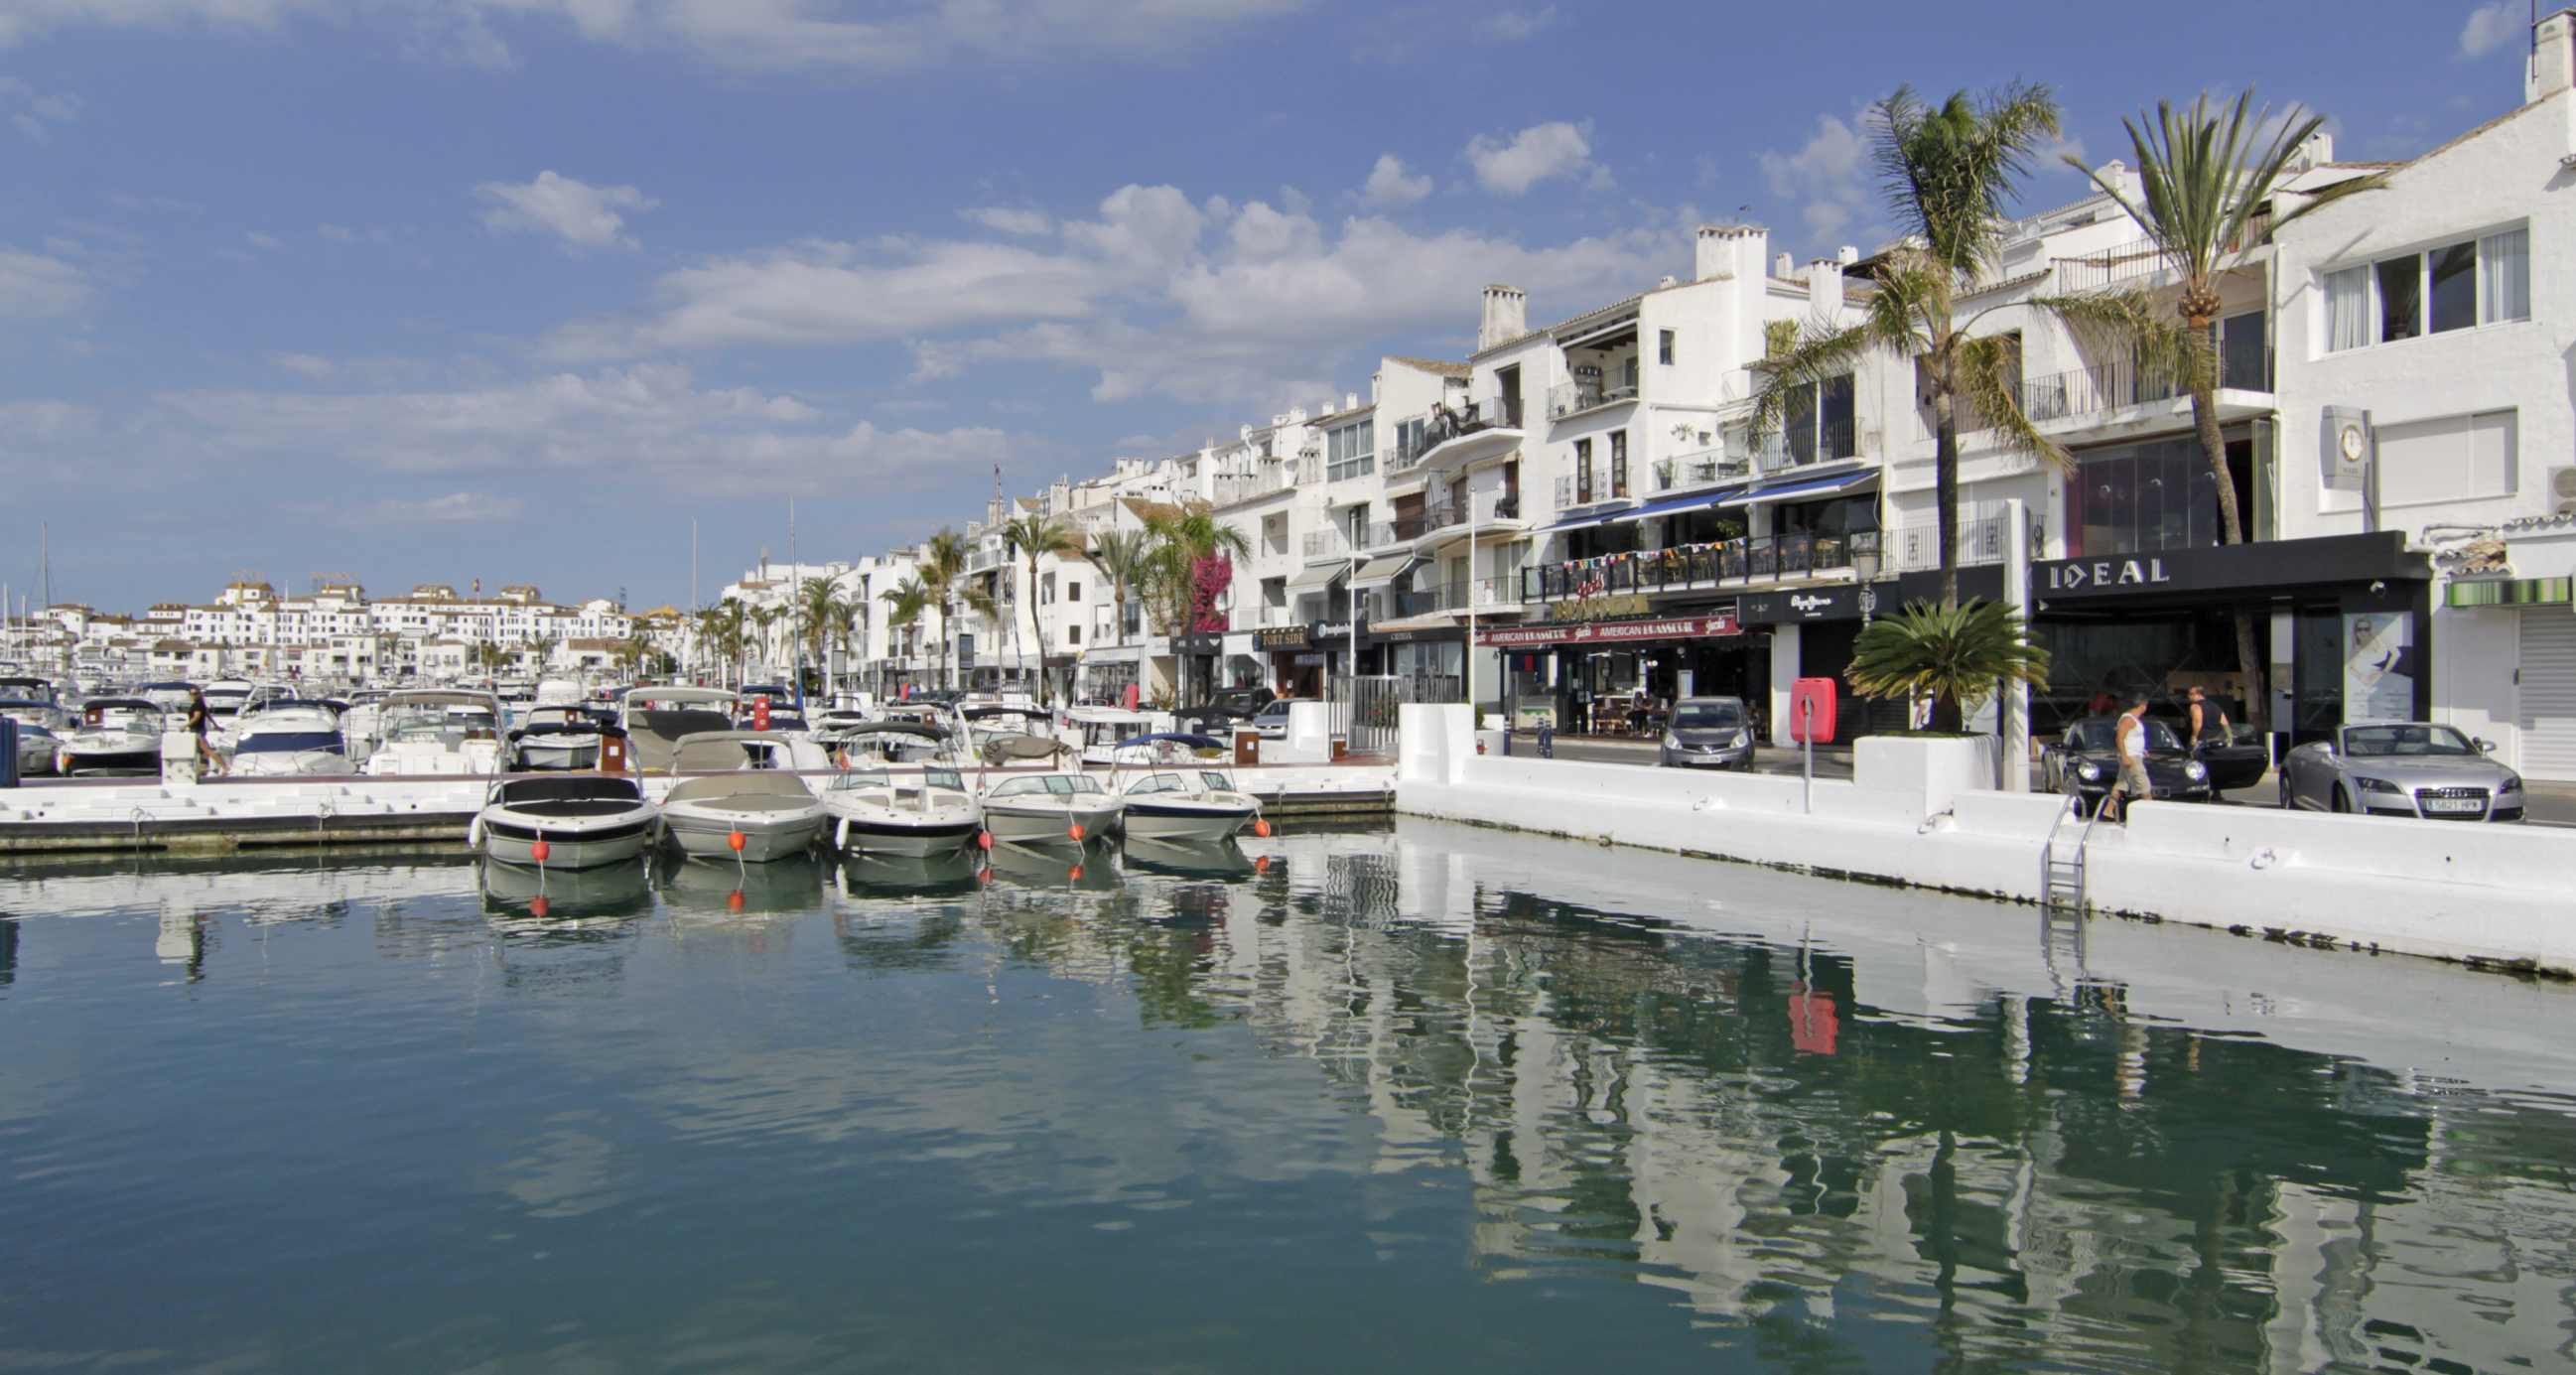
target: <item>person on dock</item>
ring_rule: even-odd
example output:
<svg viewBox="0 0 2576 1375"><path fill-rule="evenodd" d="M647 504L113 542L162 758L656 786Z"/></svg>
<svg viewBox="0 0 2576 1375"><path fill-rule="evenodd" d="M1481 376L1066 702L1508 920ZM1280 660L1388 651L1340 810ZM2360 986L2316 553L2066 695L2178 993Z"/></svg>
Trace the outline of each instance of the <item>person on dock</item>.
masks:
<svg viewBox="0 0 2576 1375"><path fill-rule="evenodd" d="M2148 708L2148 695L2141 690L2126 695L2129 704L2119 717L2115 730L2115 742L2119 765L2119 778L2109 797L2118 803L2112 819L2125 823L2129 805L2136 801L2152 800L2153 788L2146 767L2147 728L2145 714Z"/></svg>
<svg viewBox="0 0 2576 1375"><path fill-rule="evenodd" d="M200 761L211 766L219 776L229 772L221 758L212 748L208 740L210 717L202 692L192 689L186 717L188 729L194 740Z"/></svg>

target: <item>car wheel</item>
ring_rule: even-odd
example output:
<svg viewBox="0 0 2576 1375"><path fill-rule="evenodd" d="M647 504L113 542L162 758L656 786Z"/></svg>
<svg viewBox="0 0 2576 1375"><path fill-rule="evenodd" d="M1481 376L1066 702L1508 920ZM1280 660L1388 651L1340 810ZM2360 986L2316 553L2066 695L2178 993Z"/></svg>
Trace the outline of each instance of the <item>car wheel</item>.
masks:
<svg viewBox="0 0 2576 1375"><path fill-rule="evenodd" d="M2286 767L2277 771L2278 806L2282 810L2295 810L2296 804L2289 772Z"/></svg>
<svg viewBox="0 0 2576 1375"><path fill-rule="evenodd" d="M2335 814L2350 814L2354 811L2348 792L2342 784L2337 783L2332 794L2331 808Z"/></svg>

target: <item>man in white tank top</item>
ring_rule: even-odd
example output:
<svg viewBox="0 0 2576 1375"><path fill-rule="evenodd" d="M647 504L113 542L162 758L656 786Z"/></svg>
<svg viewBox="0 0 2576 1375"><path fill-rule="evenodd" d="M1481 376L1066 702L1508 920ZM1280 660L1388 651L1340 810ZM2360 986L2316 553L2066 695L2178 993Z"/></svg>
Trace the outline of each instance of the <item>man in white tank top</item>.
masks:
<svg viewBox="0 0 2576 1375"><path fill-rule="evenodd" d="M2128 802L2152 799L2152 785L2145 767L2145 757L2148 734L2144 717L2148 706L2144 692L2131 692L2129 705L2119 718L2114 732L2119 762L2119 783L2114 792L2125 799L2117 815L2125 822Z"/></svg>

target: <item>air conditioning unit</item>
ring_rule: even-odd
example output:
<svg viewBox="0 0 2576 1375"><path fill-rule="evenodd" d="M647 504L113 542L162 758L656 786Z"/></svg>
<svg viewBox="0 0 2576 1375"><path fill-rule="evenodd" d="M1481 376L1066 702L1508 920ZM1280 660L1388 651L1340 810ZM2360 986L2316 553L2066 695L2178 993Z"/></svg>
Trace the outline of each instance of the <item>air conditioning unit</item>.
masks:
<svg viewBox="0 0 2576 1375"><path fill-rule="evenodd" d="M2548 471L2548 497L2553 514L2561 516L2576 515L2576 465L2552 467Z"/></svg>

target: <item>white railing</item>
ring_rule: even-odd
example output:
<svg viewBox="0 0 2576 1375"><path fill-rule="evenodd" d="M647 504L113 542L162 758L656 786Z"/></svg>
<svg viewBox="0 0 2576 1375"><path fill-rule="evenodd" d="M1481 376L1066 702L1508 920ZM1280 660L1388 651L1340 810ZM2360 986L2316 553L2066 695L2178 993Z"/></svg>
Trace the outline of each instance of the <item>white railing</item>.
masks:
<svg viewBox="0 0 2576 1375"><path fill-rule="evenodd" d="M1890 572L1932 571L1940 567L1938 521L1905 524L1887 533ZM2005 513L1995 513L1961 520L1958 530L1958 565L1964 567L2003 563L2008 526Z"/></svg>
<svg viewBox="0 0 2576 1375"><path fill-rule="evenodd" d="M1725 447L1716 447L1660 460L1654 466L1657 490L1669 490L1743 479L1751 474L1752 460L1748 454Z"/></svg>
<svg viewBox="0 0 2576 1375"><path fill-rule="evenodd" d="M1349 540L1343 531L1337 528L1328 528L1308 532L1303 539L1303 556L1310 559L1350 554Z"/></svg>

